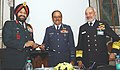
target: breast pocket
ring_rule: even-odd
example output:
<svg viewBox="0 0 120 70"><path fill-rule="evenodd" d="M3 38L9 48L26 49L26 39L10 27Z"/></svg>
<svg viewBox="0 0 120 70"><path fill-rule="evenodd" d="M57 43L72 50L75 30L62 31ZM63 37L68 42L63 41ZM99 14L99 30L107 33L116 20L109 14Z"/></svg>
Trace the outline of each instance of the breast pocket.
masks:
<svg viewBox="0 0 120 70"><path fill-rule="evenodd" d="M55 34L53 33L49 33L49 37L50 41L54 41L52 40L55 39Z"/></svg>
<svg viewBox="0 0 120 70"><path fill-rule="evenodd" d="M69 34L67 33L61 33L61 37L63 41L67 41L69 36Z"/></svg>

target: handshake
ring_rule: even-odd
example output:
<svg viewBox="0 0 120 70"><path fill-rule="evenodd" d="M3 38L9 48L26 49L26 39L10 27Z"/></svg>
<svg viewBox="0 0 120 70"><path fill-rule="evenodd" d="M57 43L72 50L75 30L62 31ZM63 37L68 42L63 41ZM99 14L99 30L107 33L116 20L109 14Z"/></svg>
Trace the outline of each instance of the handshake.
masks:
<svg viewBox="0 0 120 70"><path fill-rule="evenodd" d="M45 50L44 44L40 45L36 43L33 41L27 41L24 46L24 48L28 48L29 47L34 48L32 49L38 48L42 50Z"/></svg>

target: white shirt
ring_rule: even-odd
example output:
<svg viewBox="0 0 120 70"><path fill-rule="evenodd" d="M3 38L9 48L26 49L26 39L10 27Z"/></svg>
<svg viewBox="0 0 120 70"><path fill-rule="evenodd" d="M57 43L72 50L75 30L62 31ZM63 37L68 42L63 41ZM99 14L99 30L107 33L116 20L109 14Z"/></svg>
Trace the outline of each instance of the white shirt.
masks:
<svg viewBox="0 0 120 70"><path fill-rule="evenodd" d="M95 18L92 22L88 22L88 23L90 27L90 23L92 23L91 26L93 26L95 22Z"/></svg>
<svg viewBox="0 0 120 70"><path fill-rule="evenodd" d="M25 29L26 27L25 22L22 24L23 23L19 21L19 23L24 26Z"/></svg>
<svg viewBox="0 0 120 70"><path fill-rule="evenodd" d="M59 30L61 26L61 24L57 25L54 25L57 31L57 26L59 26L58 29Z"/></svg>

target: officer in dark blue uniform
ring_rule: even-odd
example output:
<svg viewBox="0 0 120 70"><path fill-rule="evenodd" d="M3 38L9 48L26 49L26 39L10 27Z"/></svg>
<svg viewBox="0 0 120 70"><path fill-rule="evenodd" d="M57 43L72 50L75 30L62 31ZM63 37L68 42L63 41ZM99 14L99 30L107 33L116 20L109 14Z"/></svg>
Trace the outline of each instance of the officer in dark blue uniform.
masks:
<svg viewBox="0 0 120 70"><path fill-rule="evenodd" d="M106 43L107 43L107 39L106 36L108 36L113 37L111 38L115 40L113 41L118 41L120 39L118 35L111 29L109 25L101 21L99 21L95 19L96 15L96 12L94 8L92 7L88 7L85 12L85 16L86 16L87 23L84 24L80 27L79 32L78 43L76 49L76 55L78 63L78 64L80 67L89 68L89 70L96 70L96 67L99 66L104 65L108 65L109 61L109 58L108 51Z"/></svg>
<svg viewBox="0 0 120 70"><path fill-rule="evenodd" d="M48 66L53 66L53 67L57 65L58 63L63 62L69 62L73 63L75 56L74 58L75 52L75 47L74 42L73 33L70 26L66 25L62 23L62 14L59 10L55 10L52 14L52 19L54 23L52 26L46 28L46 31L43 43L46 49L46 51L47 49L49 53L48 62Z"/></svg>
<svg viewBox="0 0 120 70"><path fill-rule="evenodd" d="M33 30L31 25L25 22L25 21L27 18L29 14L29 9L27 5L25 4L27 3L22 3L24 4L19 4L15 9L16 20L14 21L15 20L11 21L6 21L3 28L2 34L2 38L3 42L6 47L5 56L5 60L4 64L5 64L4 68L6 68L3 70L22 70L25 64L26 57L26 53L23 50L23 48L27 47L36 48L37 46L38 45L34 43L33 34Z"/></svg>

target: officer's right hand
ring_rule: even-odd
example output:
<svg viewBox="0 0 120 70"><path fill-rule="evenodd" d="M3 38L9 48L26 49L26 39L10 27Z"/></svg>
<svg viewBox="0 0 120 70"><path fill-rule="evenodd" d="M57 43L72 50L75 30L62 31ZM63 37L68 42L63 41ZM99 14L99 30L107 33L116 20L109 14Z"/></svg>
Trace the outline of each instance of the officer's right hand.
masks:
<svg viewBox="0 0 120 70"><path fill-rule="evenodd" d="M45 50L45 46L43 44L38 46L40 49L44 51Z"/></svg>
<svg viewBox="0 0 120 70"><path fill-rule="evenodd" d="M82 61L78 61L78 65L80 69L83 68L83 64Z"/></svg>
<svg viewBox="0 0 120 70"><path fill-rule="evenodd" d="M25 43L25 47L30 47L31 45L31 48L34 44L34 42L32 41L28 41Z"/></svg>

